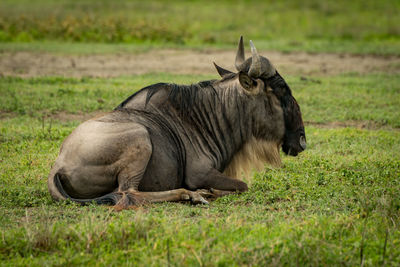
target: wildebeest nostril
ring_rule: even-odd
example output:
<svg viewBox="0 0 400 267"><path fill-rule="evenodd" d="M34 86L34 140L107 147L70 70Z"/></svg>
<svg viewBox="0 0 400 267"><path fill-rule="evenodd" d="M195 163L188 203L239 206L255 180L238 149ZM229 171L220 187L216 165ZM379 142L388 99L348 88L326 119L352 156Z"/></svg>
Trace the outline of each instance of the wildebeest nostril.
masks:
<svg viewBox="0 0 400 267"><path fill-rule="evenodd" d="M302 136L304 135L300 136L300 145L303 150L307 149L306 148L306 141L304 136Z"/></svg>

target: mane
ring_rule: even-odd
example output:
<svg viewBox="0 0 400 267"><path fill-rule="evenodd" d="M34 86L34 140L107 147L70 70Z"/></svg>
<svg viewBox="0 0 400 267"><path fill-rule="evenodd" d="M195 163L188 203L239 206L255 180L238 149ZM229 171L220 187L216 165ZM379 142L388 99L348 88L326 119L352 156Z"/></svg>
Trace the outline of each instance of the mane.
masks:
<svg viewBox="0 0 400 267"><path fill-rule="evenodd" d="M210 80L206 81L202 81L196 84L186 85L181 85L170 83L159 83L148 86L141 89L130 96L115 108L118 109L124 108L127 103L140 93L144 91L147 91L145 104L147 105L151 99L155 94L161 90L166 89L168 90L168 95L165 101L168 101L177 109L183 114L191 110L191 109L195 103L200 91L206 88L208 88L215 93L215 88L211 85L215 80Z"/></svg>
<svg viewBox="0 0 400 267"><path fill-rule="evenodd" d="M168 88L169 90L167 99L181 114L182 116L186 116L190 113L192 108L196 103L196 101L202 92L205 93L205 90L208 89L216 96L217 96L215 88L211 85L213 81L202 81L196 84L186 85L168 84ZM153 95L148 93L146 99L146 104L148 103Z"/></svg>

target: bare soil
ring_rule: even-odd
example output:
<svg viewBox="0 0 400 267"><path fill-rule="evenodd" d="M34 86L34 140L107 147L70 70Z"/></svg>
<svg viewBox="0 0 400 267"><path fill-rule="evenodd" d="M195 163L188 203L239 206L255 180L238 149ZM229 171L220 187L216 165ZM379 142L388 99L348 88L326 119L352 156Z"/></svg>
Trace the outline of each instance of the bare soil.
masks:
<svg viewBox="0 0 400 267"><path fill-rule="evenodd" d="M342 122L338 121L327 122L325 123L311 122L307 121L303 123L307 126L313 126L319 128L325 128L330 129L335 128L354 128L370 130L381 130L400 131L400 129L398 128L393 128L392 126L379 124L379 123L371 121L357 121L349 120L351 121L346 121Z"/></svg>
<svg viewBox="0 0 400 267"><path fill-rule="evenodd" d="M216 74L212 63L213 61L225 68L232 70L235 56L235 50L214 50L202 51L165 49L167 50L155 50L138 54L104 54L82 55L65 55L48 53L28 52L8 52L0 53L0 76L35 77L39 76L90 77L114 77L118 76L160 72L182 74ZM370 55L327 54L291 53L286 53L267 51L261 51L260 54L268 57L282 74L315 76L320 75L332 75L351 72L362 73L380 72L389 73L400 73L400 57L392 56L382 57Z"/></svg>

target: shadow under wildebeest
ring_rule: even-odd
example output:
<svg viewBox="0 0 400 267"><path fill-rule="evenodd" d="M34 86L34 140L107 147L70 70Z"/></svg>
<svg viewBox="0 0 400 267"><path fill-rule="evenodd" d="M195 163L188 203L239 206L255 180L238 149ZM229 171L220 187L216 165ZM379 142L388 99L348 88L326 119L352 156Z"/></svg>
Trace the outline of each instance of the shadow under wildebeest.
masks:
<svg viewBox="0 0 400 267"><path fill-rule="evenodd" d="M284 153L295 156L306 148L305 132L300 109L288 86L267 58L259 55L250 40L252 57L245 60L243 40L241 36L235 63L237 73L215 66L222 79L206 81L190 85L182 85L159 83L143 88L125 100L113 111L103 116L91 119L78 126L63 142L59 155L49 175L48 185L51 196L56 200L69 199L76 202L116 205L120 209L151 202L174 201L188 201L207 204L207 199L248 190L247 184L237 179L242 171L268 163L277 166L281 164L279 150L282 145Z"/></svg>

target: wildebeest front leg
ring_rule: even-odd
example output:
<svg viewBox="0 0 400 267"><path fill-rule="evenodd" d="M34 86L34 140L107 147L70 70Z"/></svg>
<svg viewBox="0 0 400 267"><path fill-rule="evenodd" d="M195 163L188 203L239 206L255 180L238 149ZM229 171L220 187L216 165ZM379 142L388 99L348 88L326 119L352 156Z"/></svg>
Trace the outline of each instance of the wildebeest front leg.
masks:
<svg viewBox="0 0 400 267"><path fill-rule="evenodd" d="M237 179L232 178L225 175L214 169L211 169L208 173L201 177L189 177L187 183L192 188L198 188L209 189L214 195L214 197L219 197L230 193L239 192L244 192L248 190L248 187L246 183Z"/></svg>

